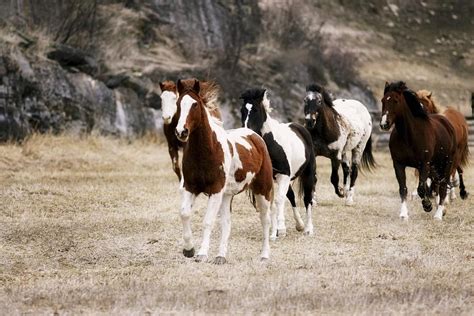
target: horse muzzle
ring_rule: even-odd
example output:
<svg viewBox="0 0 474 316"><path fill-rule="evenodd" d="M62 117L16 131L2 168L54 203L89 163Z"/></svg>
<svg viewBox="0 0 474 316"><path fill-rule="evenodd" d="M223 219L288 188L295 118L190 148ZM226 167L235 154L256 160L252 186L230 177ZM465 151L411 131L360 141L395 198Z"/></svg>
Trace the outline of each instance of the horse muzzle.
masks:
<svg viewBox="0 0 474 316"><path fill-rule="evenodd" d="M179 141L180 140L182 142L186 142L188 140L189 134L189 130L186 128L185 128L181 131L180 131L177 129L175 129L175 134Z"/></svg>
<svg viewBox="0 0 474 316"><path fill-rule="evenodd" d="M164 116L162 117L164 124L170 124L172 120L172 117L170 116Z"/></svg>
<svg viewBox="0 0 474 316"><path fill-rule="evenodd" d="M391 125L388 123L380 123L380 128L384 131L388 131L390 129Z"/></svg>

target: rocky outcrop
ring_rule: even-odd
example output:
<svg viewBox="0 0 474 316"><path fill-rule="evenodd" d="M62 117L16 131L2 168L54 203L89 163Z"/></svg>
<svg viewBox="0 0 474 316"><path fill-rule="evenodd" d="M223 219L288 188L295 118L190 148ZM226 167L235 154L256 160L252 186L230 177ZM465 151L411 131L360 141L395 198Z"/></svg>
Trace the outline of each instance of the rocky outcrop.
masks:
<svg viewBox="0 0 474 316"><path fill-rule="evenodd" d="M156 111L144 105L156 102L156 95L147 91L139 84L131 85L116 85L114 89L107 87L105 83L85 73L76 71L66 68L55 62L47 60L37 60L31 61L19 50L13 49L0 54L0 141L13 140L20 141L31 132L50 133L70 132L78 134L96 132L101 134L130 136L143 134L148 131L157 129Z"/></svg>

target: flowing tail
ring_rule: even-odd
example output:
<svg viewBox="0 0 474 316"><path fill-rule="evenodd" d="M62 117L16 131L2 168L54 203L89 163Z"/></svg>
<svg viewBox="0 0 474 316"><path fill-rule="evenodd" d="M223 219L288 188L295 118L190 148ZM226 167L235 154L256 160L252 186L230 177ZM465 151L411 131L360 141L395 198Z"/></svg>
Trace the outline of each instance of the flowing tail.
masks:
<svg viewBox="0 0 474 316"><path fill-rule="evenodd" d="M372 151L372 140L371 136L370 136L366 144L366 146L363 152L361 161L361 165L362 167L370 172L371 171L377 167L377 165L373 156Z"/></svg>

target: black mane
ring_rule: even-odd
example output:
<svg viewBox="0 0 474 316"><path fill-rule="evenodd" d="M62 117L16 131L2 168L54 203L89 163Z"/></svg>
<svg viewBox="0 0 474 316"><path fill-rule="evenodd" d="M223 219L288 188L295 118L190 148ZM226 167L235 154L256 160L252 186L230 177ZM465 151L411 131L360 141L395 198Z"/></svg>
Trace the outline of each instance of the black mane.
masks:
<svg viewBox="0 0 474 316"><path fill-rule="evenodd" d="M306 91L309 92L315 92L320 93L323 97L324 102L329 106L332 107L334 106L332 100L332 98L327 90L323 87L317 84L313 83L308 85L307 84Z"/></svg>
<svg viewBox="0 0 474 316"><path fill-rule="evenodd" d="M253 89L249 89L245 91L241 94L240 98L244 100L255 100L262 99L266 90L264 89L257 88Z"/></svg>
<svg viewBox="0 0 474 316"><path fill-rule="evenodd" d="M415 92L410 89L406 86L406 83L402 81L397 81L399 82L394 82L386 85L384 91L384 95L388 92L397 92L403 94L406 102L412 113L415 117L428 118L428 115L425 109L421 104Z"/></svg>

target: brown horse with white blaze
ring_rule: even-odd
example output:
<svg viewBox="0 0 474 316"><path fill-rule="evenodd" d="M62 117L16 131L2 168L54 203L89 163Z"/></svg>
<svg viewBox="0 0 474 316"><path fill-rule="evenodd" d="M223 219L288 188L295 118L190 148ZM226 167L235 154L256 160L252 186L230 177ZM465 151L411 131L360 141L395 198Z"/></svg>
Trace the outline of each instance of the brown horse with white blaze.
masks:
<svg viewBox="0 0 474 316"><path fill-rule="evenodd" d="M184 144L178 140L175 134L176 125L178 121L177 108L178 91L174 81L166 80L159 83L162 93L161 93L163 126L163 130L167 141L169 154L172 161L172 167L181 182L181 165L179 157L179 151L183 149ZM201 83L201 89L200 94L211 115L219 119L222 117L217 106L218 88L215 83L205 81Z"/></svg>
<svg viewBox="0 0 474 316"><path fill-rule="evenodd" d="M426 90L420 90L416 92L417 96L427 112L436 114L436 112L446 117L453 126L455 131L457 143L456 156L454 160L454 170L451 176L451 181L450 198L453 199L457 196L455 195L456 173L457 171L459 178L460 197L465 200L468 196L468 192L466 190L463 177L463 169L468 164L469 158L468 136L469 134L468 125L464 115L454 108L453 107L441 108L436 105L431 91Z"/></svg>
<svg viewBox="0 0 474 316"><path fill-rule="evenodd" d="M441 220L444 214L444 202L447 192L447 186L453 169L456 152L456 135L453 127L446 117L434 114L428 115L420 103L415 93L407 87L405 83L401 82L386 83L382 100L382 115L380 125L383 130L389 130L394 124L395 126L391 133L389 145L397 180L399 184L399 190L401 201L400 218L408 219L408 209L406 203L407 193L405 167L416 168L419 172L418 194L422 199L423 208L427 212L432 211L432 205L427 193L428 189L426 181L429 177L437 189L440 198L437 210L433 218Z"/></svg>
<svg viewBox="0 0 474 316"><path fill-rule="evenodd" d="M220 211L222 232L218 255L213 262L217 264L226 263L227 246L231 228L231 205L233 196L249 188L254 196L256 209L260 212L260 218L263 230L263 244L261 258L265 259L269 258L269 244L270 210L273 188L272 167L270 157L263 139L250 129L241 128L229 131L225 131L220 122L215 118L211 116L200 95L201 86L199 80L193 80L193 85L188 85L179 79L177 85L179 96L177 104L179 118L176 128L176 134L179 140L185 142L183 157L183 190L181 214L184 244L183 254L187 257L194 257L194 250L190 220L193 202L198 195L203 193L209 196L207 208L203 224L203 237L200 249L196 258L198 262L207 260L211 232L216 216Z"/></svg>

